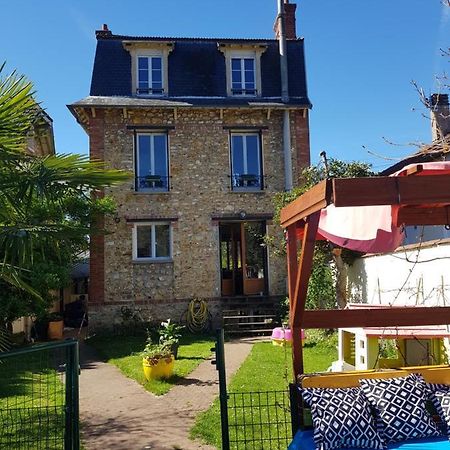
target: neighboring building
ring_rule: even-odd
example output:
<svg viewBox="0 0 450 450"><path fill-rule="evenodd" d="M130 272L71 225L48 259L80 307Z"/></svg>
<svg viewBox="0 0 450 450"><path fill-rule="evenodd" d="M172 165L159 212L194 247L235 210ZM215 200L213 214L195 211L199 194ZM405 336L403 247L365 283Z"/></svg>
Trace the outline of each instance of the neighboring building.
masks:
<svg viewBox="0 0 450 450"><path fill-rule="evenodd" d="M31 154L40 156L55 155L55 146L53 128L53 119L38 105L36 105L36 112L32 130L29 136L26 149Z"/></svg>
<svg viewBox="0 0 450 450"><path fill-rule="evenodd" d="M272 222L274 194L291 188L298 179L302 168L309 165L309 136L308 111L311 106L307 95L303 39L297 39L295 33L295 5L285 0L287 49L287 85L280 73L286 59L280 57L277 39L239 39L144 37L115 35L106 27L96 32L97 44L90 95L68 107L90 136L90 158L104 160L108 167L128 170L134 174L133 180L119 187L107 190L116 200L118 207L116 218L106 221L107 235L92 238L89 295L91 324L106 324L119 320L121 306L132 303L146 306L154 320L170 317L178 320L192 298L206 299L215 317L235 300L253 305L286 295L285 259L268 252L261 238L265 233L281 239L281 230Z"/></svg>

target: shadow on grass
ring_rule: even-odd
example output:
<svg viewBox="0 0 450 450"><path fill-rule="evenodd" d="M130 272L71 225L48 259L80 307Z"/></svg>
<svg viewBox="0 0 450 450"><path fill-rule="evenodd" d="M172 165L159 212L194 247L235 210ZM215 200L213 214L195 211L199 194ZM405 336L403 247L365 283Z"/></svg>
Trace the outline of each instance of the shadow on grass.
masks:
<svg viewBox="0 0 450 450"><path fill-rule="evenodd" d="M189 378L189 376L185 377L177 375L174 375L169 378L163 380L165 381L165 382L172 385L182 385L186 386L190 385L205 386L209 386L217 384L215 380L212 380L206 381L195 378Z"/></svg>

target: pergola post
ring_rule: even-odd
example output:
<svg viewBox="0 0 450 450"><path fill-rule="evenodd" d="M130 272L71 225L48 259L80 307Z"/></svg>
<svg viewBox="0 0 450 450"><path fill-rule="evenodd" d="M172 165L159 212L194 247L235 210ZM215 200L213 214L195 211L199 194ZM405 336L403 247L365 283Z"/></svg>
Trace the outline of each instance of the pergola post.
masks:
<svg viewBox="0 0 450 450"><path fill-rule="evenodd" d="M303 358L301 334L301 327L303 315L305 308L309 280L312 268L315 243L320 216L320 212L316 212L308 217L304 230L299 265L296 263L294 267L296 274L290 272L289 275L294 275L295 287L292 294L292 289L293 285L292 278L289 279L290 311L290 326L292 333L293 376L295 381L298 374L303 373ZM293 226L288 228L288 262L293 259L292 253L296 247L296 233L295 236L295 247L290 241L291 233L296 231Z"/></svg>

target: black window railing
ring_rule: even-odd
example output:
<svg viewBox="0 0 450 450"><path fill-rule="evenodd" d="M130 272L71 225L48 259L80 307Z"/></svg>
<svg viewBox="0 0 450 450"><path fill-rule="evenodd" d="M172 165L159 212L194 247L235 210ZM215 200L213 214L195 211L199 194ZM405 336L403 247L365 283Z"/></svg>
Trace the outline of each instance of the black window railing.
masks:
<svg viewBox="0 0 450 450"><path fill-rule="evenodd" d="M262 175L250 174L234 174L231 176L232 186L232 190L261 190L264 188L263 177Z"/></svg>
<svg viewBox="0 0 450 450"><path fill-rule="evenodd" d="M159 95L164 94L164 89L162 88L138 88L137 87L136 92L138 95Z"/></svg>
<svg viewBox="0 0 450 450"><path fill-rule="evenodd" d="M169 191L169 176L155 175L148 175L144 176L139 176L135 178L135 187L136 191Z"/></svg>
<svg viewBox="0 0 450 450"><path fill-rule="evenodd" d="M233 88L232 90L231 88L232 95L243 95L254 96L257 94L257 90L253 88L254 89L247 89L237 88Z"/></svg>

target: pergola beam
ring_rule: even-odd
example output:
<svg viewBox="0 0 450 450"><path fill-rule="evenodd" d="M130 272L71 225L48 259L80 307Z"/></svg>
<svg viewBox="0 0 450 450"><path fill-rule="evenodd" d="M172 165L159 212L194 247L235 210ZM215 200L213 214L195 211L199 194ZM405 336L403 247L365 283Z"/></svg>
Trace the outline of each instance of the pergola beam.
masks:
<svg viewBox="0 0 450 450"><path fill-rule="evenodd" d="M355 206L396 205L426 205L450 203L450 175L429 175L425 176L375 177L362 178L332 179L333 202L336 207Z"/></svg>
<svg viewBox="0 0 450 450"><path fill-rule="evenodd" d="M309 310L303 311L302 317L301 327L306 329L317 328L333 328L378 327L413 326L440 325L450 323L450 307L421 307L413 306L411 307L391 307L367 309L320 310Z"/></svg>

